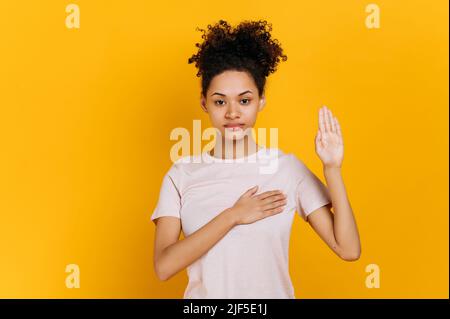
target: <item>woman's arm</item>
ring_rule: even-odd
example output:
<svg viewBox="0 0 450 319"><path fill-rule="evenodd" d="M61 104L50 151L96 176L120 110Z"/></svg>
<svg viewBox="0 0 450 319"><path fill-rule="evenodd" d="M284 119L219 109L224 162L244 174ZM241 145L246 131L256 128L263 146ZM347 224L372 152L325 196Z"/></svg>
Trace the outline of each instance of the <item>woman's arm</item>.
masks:
<svg viewBox="0 0 450 319"><path fill-rule="evenodd" d="M319 129L316 139L316 151L323 163L324 174L330 195L334 214L330 211L331 205L327 205L320 208L315 211L308 216L308 221L313 228L335 253L345 260L351 261L359 259L361 252L361 248L359 235L356 223L350 203L347 194L341 173L341 169L343 158L343 138L337 118L333 117L331 111L325 107L320 109L319 114Z"/></svg>
<svg viewBox="0 0 450 319"><path fill-rule="evenodd" d="M359 259L361 251L359 234L356 223L350 203L348 199L340 168L324 167L324 174L330 194L332 202L334 214L334 220L333 229L337 244L338 245L343 256L350 260L355 260Z"/></svg>
<svg viewBox="0 0 450 319"><path fill-rule="evenodd" d="M197 231L182 240L178 240L181 229L181 221L179 218L166 216L158 218L155 237L154 262L155 272L160 280L166 280L191 264L209 250L213 246L234 227L234 222L230 214L230 210L226 209Z"/></svg>
<svg viewBox="0 0 450 319"><path fill-rule="evenodd" d="M309 223L314 230L337 255L344 260L349 261L354 261L359 259L361 252L360 240L356 223L351 206L348 199L340 170L332 168L328 168L324 167L324 173L330 193L332 204L327 205L320 208L310 214L307 219ZM330 211L331 205L333 210L334 214Z"/></svg>
<svg viewBox="0 0 450 319"><path fill-rule="evenodd" d="M208 251L236 225L252 223L263 218L282 212L286 204L286 196L279 190L269 191L253 196L257 190L257 187L253 187L245 192L236 202L233 206L224 210L202 227L187 237L180 241L178 240L181 229L181 221L179 218L170 216L159 217L156 221L157 224L155 236L154 257L154 266L156 274L160 280L166 280L185 268L201 257Z"/></svg>

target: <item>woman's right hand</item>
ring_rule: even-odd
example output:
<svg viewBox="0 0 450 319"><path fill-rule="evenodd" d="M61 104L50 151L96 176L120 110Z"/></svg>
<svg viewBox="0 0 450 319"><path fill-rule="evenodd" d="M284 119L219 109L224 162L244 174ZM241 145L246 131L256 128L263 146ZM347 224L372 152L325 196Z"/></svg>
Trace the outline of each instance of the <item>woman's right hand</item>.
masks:
<svg viewBox="0 0 450 319"><path fill-rule="evenodd" d="M267 191L263 193L253 196L256 192L259 186L254 186L254 187L246 191L236 202L230 209L231 214L235 225L245 224L249 224L269 216L277 214L283 211L287 202L286 196L279 190Z"/></svg>

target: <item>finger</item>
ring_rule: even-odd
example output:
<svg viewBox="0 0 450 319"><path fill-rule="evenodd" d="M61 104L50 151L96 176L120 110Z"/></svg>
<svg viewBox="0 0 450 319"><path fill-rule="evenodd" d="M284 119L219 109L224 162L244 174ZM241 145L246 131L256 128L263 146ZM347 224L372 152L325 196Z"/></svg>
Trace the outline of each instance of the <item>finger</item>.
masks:
<svg viewBox="0 0 450 319"><path fill-rule="evenodd" d="M331 110L327 109L330 123L332 133L336 133L335 123L333 117Z"/></svg>
<svg viewBox="0 0 450 319"><path fill-rule="evenodd" d="M326 132L325 131L325 126L324 111L323 106L319 111L319 128L322 133Z"/></svg>
<svg viewBox="0 0 450 319"><path fill-rule="evenodd" d="M262 216L264 216L261 218L264 218L278 214L283 212L284 211L284 207L278 207L273 209L265 211L264 211Z"/></svg>
<svg viewBox="0 0 450 319"><path fill-rule="evenodd" d="M280 190L274 190L272 191L267 191L256 196L255 197L261 200L262 200L269 197L274 195L278 195L283 194Z"/></svg>
<svg viewBox="0 0 450 319"><path fill-rule="evenodd" d="M258 185L255 186L247 190L243 195L243 197L248 197L252 195L257 191L258 187Z"/></svg>
<svg viewBox="0 0 450 319"><path fill-rule="evenodd" d="M329 132L331 131L331 127L330 126L328 113L325 105L324 108L324 114L325 128L325 132Z"/></svg>
<svg viewBox="0 0 450 319"><path fill-rule="evenodd" d="M320 130L319 130L317 134L316 143L319 144L323 143L322 134Z"/></svg>
<svg viewBox="0 0 450 319"><path fill-rule="evenodd" d="M277 195L273 195L261 200L261 204L264 205L270 204L275 202L285 200L286 198L287 197L283 194L279 194Z"/></svg>
<svg viewBox="0 0 450 319"><path fill-rule="evenodd" d="M286 205L287 203L287 199L283 199L270 203L266 203L268 204L263 205L263 211L270 210L278 207L282 207Z"/></svg>
<svg viewBox="0 0 450 319"><path fill-rule="evenodd" d="M340 143L343 145L343 143L344 145L343 138L339 122L338 121L336 117L336 123L337 131Z"/></svg>
<svg viewBox="0 0 450 319"><path fill-rule="evenodd" d="M330 132L334 132L333 130L333 126L331 112L328 108L327 106L326 108L326 114L329 126L328 125L329 131Z"/></svg>
<svg viewBox="0 0 450 319"><path fill-rule="evenodd" d="M342 137L342 135L340 125L338 120L335 116L334 121L335 119L336 131L337 129L338 136Z"/></svg>

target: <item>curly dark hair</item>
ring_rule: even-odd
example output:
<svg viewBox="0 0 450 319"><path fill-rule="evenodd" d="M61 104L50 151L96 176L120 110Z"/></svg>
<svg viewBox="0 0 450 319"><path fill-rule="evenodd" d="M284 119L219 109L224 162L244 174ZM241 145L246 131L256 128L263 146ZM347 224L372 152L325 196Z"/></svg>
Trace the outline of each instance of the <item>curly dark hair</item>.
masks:
<svg viewBox="0 0 450 319"><path fill-rule="evenodd" d="M195 62L195 67L198 68L197 77L201 77L202 95L205 96L210 83L213 77L227 70L245 71L251 75L254 80L258 90L259 95L263 95L267 76L276 71L276 67L280 60L287 61L287 56L283 54L283 50L280 45L277 39L271 39L272 25L265 20L253 21L243 21L233 29L225 20L220 20L214 25L207 25L208 31L198 28L196 29L203 32L202 38L204 39L203 43L196 43L196 47L199 47L197 54L192 55L188 60L189 64Z"/></svg>

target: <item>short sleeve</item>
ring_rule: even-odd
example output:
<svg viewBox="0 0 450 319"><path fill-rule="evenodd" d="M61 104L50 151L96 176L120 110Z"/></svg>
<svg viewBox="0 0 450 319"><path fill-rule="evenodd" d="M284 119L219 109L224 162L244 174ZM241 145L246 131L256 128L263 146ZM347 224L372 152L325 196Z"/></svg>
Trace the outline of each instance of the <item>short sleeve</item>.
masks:
<svg viewBox="0 0 450 319"><path fill-rule="evenodd" d="M296 208L299 215L306 221L309 214L321 207L331 203L331 200L328 189L324 183L301 161L294 156L294 166L298 173L293 176L300 176L299 182L298 180L295 193L296 203Z"/></svg>
<svg viewBox="0 0 450 319"><path fill-rule="evenodd" d="M151 217L151 221L155 222L154 220L160 217L165 216L171 216L175 217L180 218L181 200L181 196L179 184L179 170L173 165L170 170L167 172L163 178L161 187L160 189L158 201L156 206Z"/></svg>

